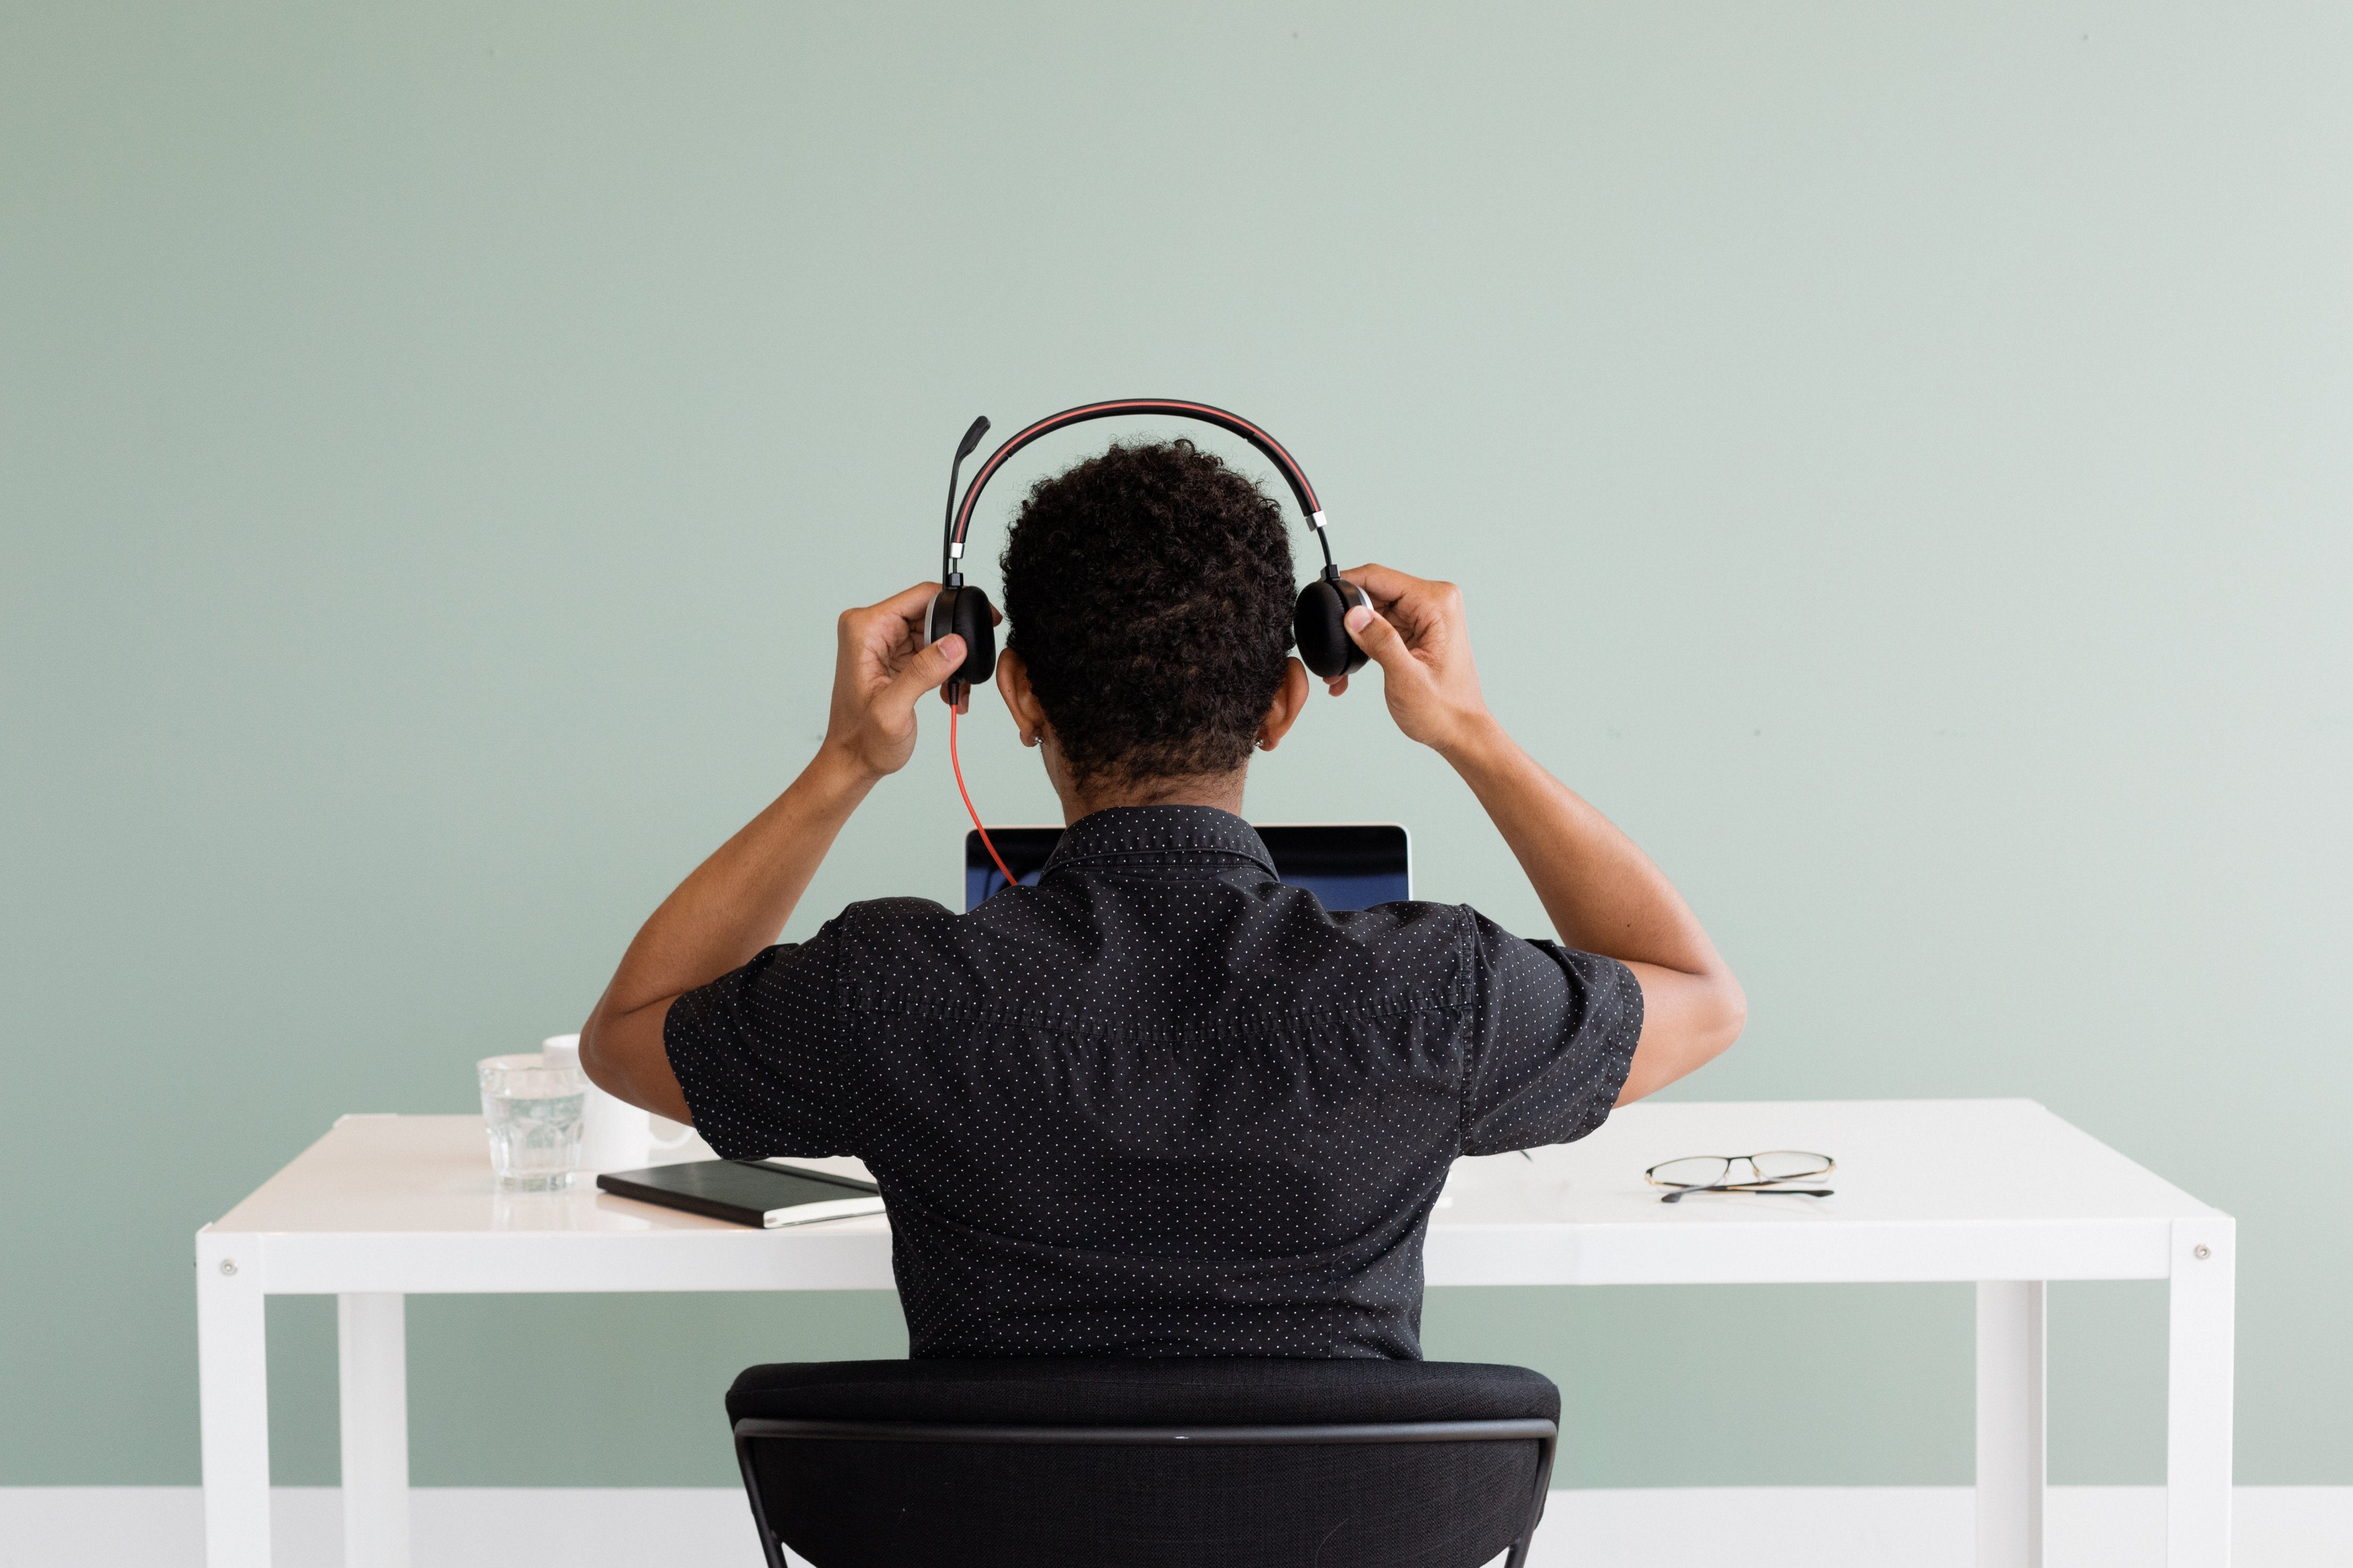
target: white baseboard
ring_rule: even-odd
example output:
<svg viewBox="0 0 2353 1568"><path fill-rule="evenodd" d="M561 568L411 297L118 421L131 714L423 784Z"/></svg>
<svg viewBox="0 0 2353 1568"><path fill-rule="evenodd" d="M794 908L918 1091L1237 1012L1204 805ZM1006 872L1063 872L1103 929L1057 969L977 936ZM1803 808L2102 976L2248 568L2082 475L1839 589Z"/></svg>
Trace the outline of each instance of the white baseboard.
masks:
<svg viewBox="0 0 2353 1568"><path fill-rule="evenodd" d="M1765 1568L1974 1568L1974 1498L1969 1488L1702 1488L1555 1492L1531 1556L1531 1568L1670 1568L1706 1561ZM2242 1488L2234 1491L2234 1568L2343 1568L2353 1563L2353 1487ZM2052 1487L2045 1502L2046 1568L2157 1568L2164 1563L2164 1489L2153 1487Z"/></svg>
<svg viewBox="0 0 2353 1568"><path fill-rule="evenodd" d="M1753 1568L1970 1568L1971 1493L1963 1488L1694 1488L1555 1492L1533 1552L1531 1568L1674 1568L1704 1561ZM414 1559L418 1568L511 1568L522 1563L582 1568L761 1568L743 1495L733 1489L418 1489L413 1495ZM201 1495L195 1488L0 1488L0 1568L201 1568ZM2235 1568L2341 1568L2353 1562L2353 1487L2240 1488L2236 1494ZM2140 1568L2163 1563L2161 1488L2053 1488L2046 1504L2048 1568ZM340 1563L340 1494L335 1489L280 1489L274 1495L275 1568L335 1568Z"/></svg>
<svg viewBox="0 0 2353 1568"><path fill-rule="evenodd" d="M741 1489L417 1489L412 1492L412 1561L417 1568L765 1568ZM195 1488L92 1488L0 1489L0 1568L203 1568L201 1491ZM282 1488L272 1490L273 1568L339 1568L343 1561L340 1488Z"/></svg>

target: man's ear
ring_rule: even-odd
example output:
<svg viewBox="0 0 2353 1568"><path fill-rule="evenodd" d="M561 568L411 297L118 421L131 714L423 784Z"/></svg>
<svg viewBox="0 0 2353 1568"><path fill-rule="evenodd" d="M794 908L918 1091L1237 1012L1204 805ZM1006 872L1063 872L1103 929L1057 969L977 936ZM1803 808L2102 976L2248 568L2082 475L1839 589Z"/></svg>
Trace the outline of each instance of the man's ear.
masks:
<svg viewBox="0 0 2353 1568"><path fill-rule="evenodd" d="M1275 749L1304 709L1311 689L1307 673L1298 658L1288 658L1283 680L1260 725L1257 742L1260 749L1269 751Z"/></svg>
<svg viewBox="0 0 2353 1568"><path fill-rule="evenodd" d="M1014 718L1025 745L1036 745L1047 728L1044 711L1030 683L1024 660L1018 653L1008 647L1000 652L997 666L996 683L1006 706Z"/></svg>

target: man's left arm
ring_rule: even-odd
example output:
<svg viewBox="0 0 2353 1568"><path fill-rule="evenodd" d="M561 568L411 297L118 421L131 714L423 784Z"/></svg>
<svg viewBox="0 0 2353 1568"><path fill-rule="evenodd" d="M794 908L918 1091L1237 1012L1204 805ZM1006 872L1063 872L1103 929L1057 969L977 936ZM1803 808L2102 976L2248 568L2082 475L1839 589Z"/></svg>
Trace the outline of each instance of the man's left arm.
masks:
<svg viewBox="0 0 2353 1568"><path fill-rule="evenodd" d="M924 647L923 621L937 584L920 584L872 606L844 612L838 624L838 656L827 734L816 756L786 791L681 883L640 929L582 1030L580 1059L593 1082L627 1101L676 1121L692 1118L664 1047L664 1023L675 999L742 966L774 942L841 828L875 784L910 760L916 738L915 703L951 676L965 657L963 640L954 635Z"/></svg>

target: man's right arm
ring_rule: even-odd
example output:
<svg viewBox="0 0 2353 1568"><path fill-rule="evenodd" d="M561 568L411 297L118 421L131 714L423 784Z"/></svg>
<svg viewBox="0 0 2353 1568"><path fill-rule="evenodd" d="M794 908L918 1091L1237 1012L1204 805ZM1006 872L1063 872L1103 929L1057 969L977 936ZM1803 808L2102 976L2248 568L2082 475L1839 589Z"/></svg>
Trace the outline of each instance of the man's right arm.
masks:
<svg viewBox="0 0 2353 1568"><path fill-rule="evenodd" d="M1643 994L1642 1028L1620 1104L1641 1098L1697 1068L1732 1045L1746 1021L1746 1001L1740 985L1675 888L1630 839L1526 754L1486 709L1472 657L1461 595L1455 587L1368 564L1344 574L1366 592L1375 608L1349 611L1350 635L1382 668L1387 706L1405 734L1437 750L1468 784L1522 865L1565 945L1619 960L1635 974ZM1345 676L1330 684L1335 696L1348 686Z"/></svg>
<svg viewBox="0 0 2353 1568"><path fill-rule="evenodd" d="M925 646L923 622L937 584L926 583L840 616L828 727L817 756L783 795L701 865L646 921L581 1031L581 1061L592 1082L629 1102L674 1120L691 1120L692 1113L667 1052L669 1014L681 996L738 969L775 942L846 821L877 781L904 765L916 744L916 703L952 675L964 657L964 640L953 635Z"/></svg>

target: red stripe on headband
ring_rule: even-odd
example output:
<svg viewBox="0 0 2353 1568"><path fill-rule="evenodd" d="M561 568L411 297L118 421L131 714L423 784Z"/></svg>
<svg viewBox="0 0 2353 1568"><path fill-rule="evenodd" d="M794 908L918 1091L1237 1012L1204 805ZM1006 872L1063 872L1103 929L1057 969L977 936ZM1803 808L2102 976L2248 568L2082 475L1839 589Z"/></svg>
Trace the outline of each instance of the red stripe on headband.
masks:
<svg viewBox="0 0 2353 1568"><path fill-rule="evenodd" d="M1311 521L1321 506L1303 469L1281 445L1253 423L1213 405L1178 400L1124 399L1077 406L1043 418L1019 431L999 447L973 477L957 513L950 541L963 543L980 493L997 468L1014 453L1030 442L1064 426L1123 412L1162 413L1198 419L1241 434L1279 466Z"/></svg>

